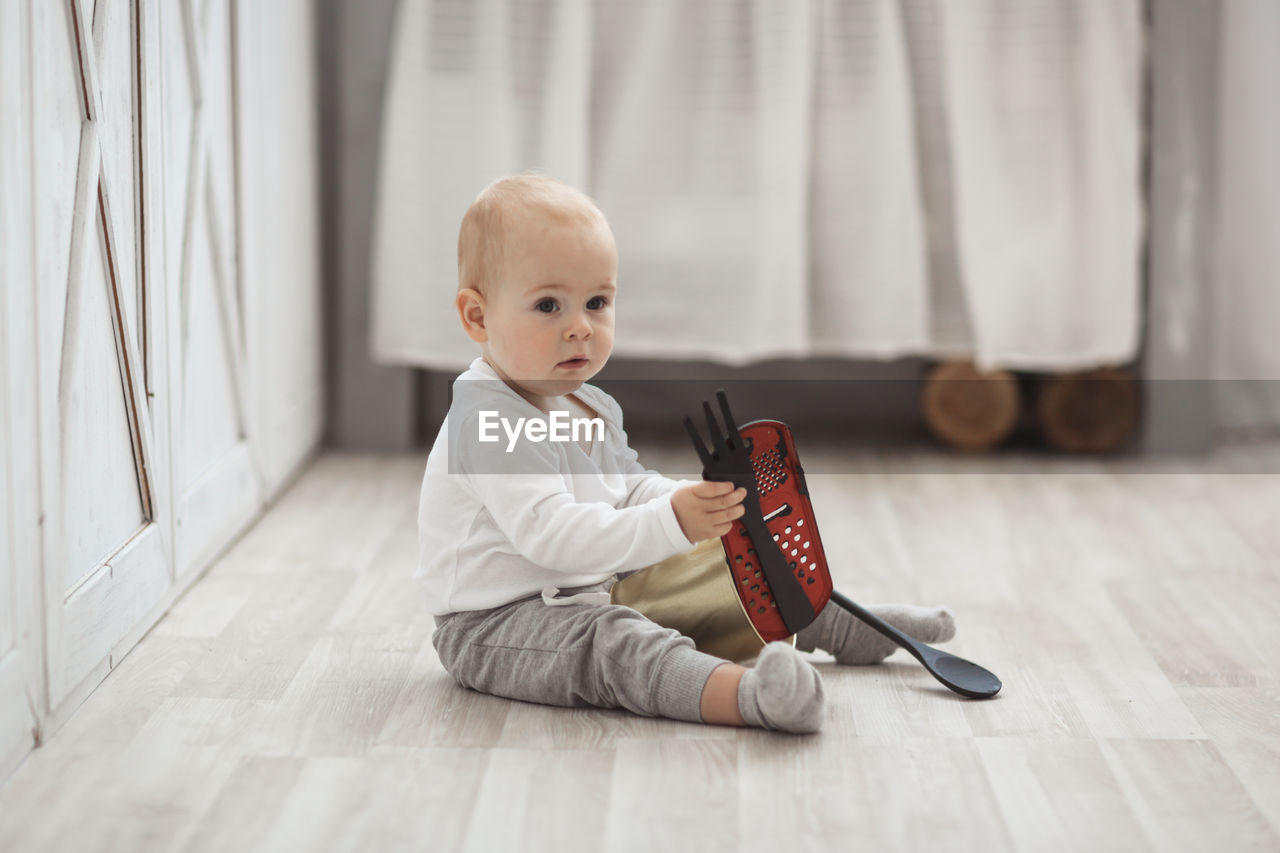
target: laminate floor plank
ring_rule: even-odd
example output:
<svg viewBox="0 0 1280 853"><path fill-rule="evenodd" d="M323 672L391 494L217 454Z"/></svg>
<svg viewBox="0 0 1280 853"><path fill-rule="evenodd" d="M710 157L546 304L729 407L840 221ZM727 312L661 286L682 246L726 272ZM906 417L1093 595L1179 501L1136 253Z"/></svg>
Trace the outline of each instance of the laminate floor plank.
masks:
<svg viewBox="0 0 1280 853"><path fill-rule="evenodd" d="M1174 686L1219 687L1247 687L1280 686L1280 678L1271 664L1280 659L1280 621L1276 617L1276 606L1280 601L1280 585L1276 581L1256 579L1242 585L1221 579L1175 579L1154 583L1147 581L1108 584L1108 592L1169 680Z"/></svg>
<svg viewBox="0 0 1280 853"><path fill-rule="evenodd" d="M706 851L736 851L754 843L742 825L747 816L739 812L738 743L725 739L656 739L625 740L616 746L608 801L605 807L604 844L600 849L607 851L647 851L697 848Z"/></svg>
<svg viewBox="0 0 1280 853"><path fill-rule="evenodd" d="M361 635L329 634L318 639L284 691L271 705L271 711L256 727L244 751L260 755L328 756L364 755L372 748L397 705L398 698L408 684L414 656L400 651L390 651Z"/></svg>
<svg viewBox="0 0 1280 853"><path fill-rule="evenodd" d="M782 738L759 732L741 736L738 742L738 802L740 849L804 851L814 853L835 849L870 849L871 838L857 808L851 808L848 799L878 796L872 792L858 790L852 783L855 777L852 762L859 760L856 751L834 747L825 731L845 731L828 720L822 737Z"/></svg>
<svg viewBox="0 0 1280 853"><path fill-rule="evenodd" d="M1280 850L1280 837L1273 831L1255 803L1215 746L1209 740L1166 740L1104 739L1098 743L1152 846L1161 851L1201 851L1225 848L1236 850Z"/></svg>
<svg viewBox="0 0 1280 853"><path fill-rule="evenodd" d="M604 846L604 830L616 755L613 750L536 749L510 749L498 747L490 751L461 847L466 851L528 850L555 853L600 851Z"/></svg>
<svg viewBox="0 0 1280 853"><path fill-rule="evenodd" d="M490 756L483 750L442 748L355 757L308 757L263 834L250 838L241 837L249 850L267 852L302 850L362 853L369 850L386 851L459 850L476 804L476 795Z"/></svg>
<svg viewBox="0 0 1280 853"><path fill-rule="evenodd" d="M498 745L514 702L460 688L445 671L428 642L413 660L401 693L390 701L389 711L379 733L375 751L453 747L493 748Z"/></svg>
<svg viewBox="0 0 1280 853"><path fill-rule="evenodd" d="M1143 837L1141 824L1125 799L1123 789L1094 740L1053 740L1006 737L983 737L976 742L1005 823L1018 850L1084 850L1123 853L1156 850Z"/></svg>
<svg viewBox="0 0 1280 853"><path fill-rule="evenodd" d="M205 812L193 826L184 849L187 853L219 853L245 848L247 840L262 838L274 823L286 799L291 793L306 762L304 757L245 755L236 765Z"/></svg>
<svg viewBox="0 0 1280 853"><path fill-rule="evenodd" d="M210 646L212 653L189 672L176 689L184 695L275 699L287 689L354 582L355 573L327 571L281 571L271 575L245 581L253 585L253 592L242 608Z"/></svg>
<svg viewBox="0 0 1280 853"><path fill-rule="evenodd" d="M1280 837L1280 692L1274 688L1183 688L1178 691L1210 737L1237 780L1242 784L1256 806L1266 817L1274 834Z"/></svg>
<svg viewBox="0 0 1280 853"><path fill-rule="evenodd" d="M861 738L840 747L847 777L836 798L829 792L813 792L853 819L859 848L897 850L943 849L961 851L982 851L1012 849L1012 840L975 739L953 737ZM823 835L829 850L840 839Z"/></svg>

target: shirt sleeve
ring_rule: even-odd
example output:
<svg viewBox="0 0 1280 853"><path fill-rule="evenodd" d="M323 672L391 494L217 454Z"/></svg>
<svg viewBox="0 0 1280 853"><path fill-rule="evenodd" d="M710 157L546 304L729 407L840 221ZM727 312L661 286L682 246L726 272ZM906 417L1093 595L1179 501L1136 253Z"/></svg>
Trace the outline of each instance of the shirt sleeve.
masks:
<svg viewBox="0 0 1280 853"><path fill-rule="evenodd" d="M668 498L675 491L684 486L694 484L696 480L674 480L643 466L639 461L637 452L630 447L623 424L623 414L620 407L612 398L605 396L602 401L609 409L609 414L622 436L623 442L621 462L627 485L627 495L623 503L627 506L636 506L645 504L660 498Z"/></svg>
<svg viewBox="0 0 1280 853"><path fill-rule="evenodd" d="M559 469L557 452L546 443L524 443L518 453L505 453L498 443L484 445L461 440L455 464L489 512L495 523L515 548L530 561L552 571L574 574L629 571L647 566L694 547L682 532L669 500L647 502L640 505L617 508L600 501L579 502ZM474 428L462 427L464 433L475 434Z"/></svg>
<svg viewBox="0 0 1280 853"><path fill-rule="evenodd" d="M699 482L692 480L674 480L644 467L638 460L638 454L628 446L624 460L625 470L627 478L628 492L625 502L628 506L647 503L659 498L667 498L679 488Z"/></svg>

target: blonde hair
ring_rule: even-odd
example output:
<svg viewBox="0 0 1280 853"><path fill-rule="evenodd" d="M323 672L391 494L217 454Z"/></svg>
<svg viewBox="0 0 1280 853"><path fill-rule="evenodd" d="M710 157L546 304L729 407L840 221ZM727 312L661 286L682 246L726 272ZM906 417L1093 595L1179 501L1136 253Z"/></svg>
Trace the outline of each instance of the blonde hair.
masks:
<svg viewBox="0 0 1280 853"><path fill-rule="evenodd" d="M463 216L458 239L458 289L470 288L484 294L486 285L500 274L510 230L523 216L531 213L550 218L562 223L609 227L604 215L588 196L567 184L552 177L531 172L498 179L481 191Z"/></svg>

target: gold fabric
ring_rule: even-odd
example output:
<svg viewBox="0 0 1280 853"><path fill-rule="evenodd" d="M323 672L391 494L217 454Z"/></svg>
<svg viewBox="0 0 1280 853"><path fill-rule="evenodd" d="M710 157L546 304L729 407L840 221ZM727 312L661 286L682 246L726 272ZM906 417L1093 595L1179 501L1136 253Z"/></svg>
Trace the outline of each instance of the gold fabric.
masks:
<svg viewBox="0 0 1280 853"><path fill-rule="evenodd" d="M765 644L750 622L736 592L723 547L719 538L700 542L691 552L677 555L633 574L613 585L610 602L631 607L657 623L676 630L693 639L699 651L733 661L741 661L755 657Z"/></svg>

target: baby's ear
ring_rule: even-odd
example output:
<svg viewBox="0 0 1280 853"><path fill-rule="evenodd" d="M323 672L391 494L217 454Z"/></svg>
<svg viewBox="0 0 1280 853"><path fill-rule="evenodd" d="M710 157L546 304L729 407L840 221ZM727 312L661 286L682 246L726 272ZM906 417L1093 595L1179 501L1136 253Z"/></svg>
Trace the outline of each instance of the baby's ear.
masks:
<svg viewBox="0 0 1280 853"><path fill-rule="evenodd" d="M464 330L473 341L480 343L487 341L488 334L485 324L485 301L482 294L472 288L463 288L458 291L455 302Z"/></svg>

